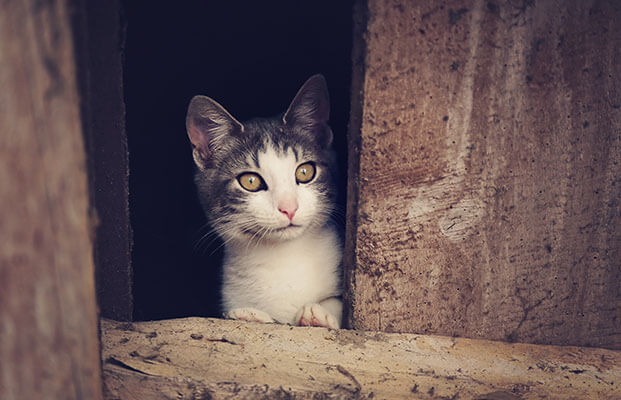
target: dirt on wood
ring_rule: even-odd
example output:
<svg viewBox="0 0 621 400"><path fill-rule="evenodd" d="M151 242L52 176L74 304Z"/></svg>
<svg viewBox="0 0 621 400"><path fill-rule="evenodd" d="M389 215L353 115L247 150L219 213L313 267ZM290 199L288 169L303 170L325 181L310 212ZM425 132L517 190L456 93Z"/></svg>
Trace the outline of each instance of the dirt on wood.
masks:
<svg viewBox="0 0 621 400"><path fill-rule="evenodd" d="M621 23L621 9L616 1L589 2L548 0L535 2L370 0L358 3L349 157L348 238L345 258L351 326L358 329L434 334L558 345L583 345L621 349L621 292L618 281L621 268L621 214L619 166L621 162Z"/></svg>
<svg viewBox="0 0 621 400"><path fill-rule="evenodd" d="M298 327L214 319L188 318L184 319L134 323L129 330L126 324L102 320L102 337L105 397L109 399L216 399L227 398L376 399L538 399L551 398L584 399L589 398L612 399L621 397L621 357L619 352L591 348L541 346L443 337Z"/></svg>

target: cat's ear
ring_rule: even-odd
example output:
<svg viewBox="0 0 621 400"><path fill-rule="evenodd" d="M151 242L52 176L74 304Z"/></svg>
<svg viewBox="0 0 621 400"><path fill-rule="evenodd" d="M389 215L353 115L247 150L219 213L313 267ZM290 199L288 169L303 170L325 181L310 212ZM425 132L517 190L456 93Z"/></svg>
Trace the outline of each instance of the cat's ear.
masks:
<svg viewBox="0 0 621 400"><path fill-rule="evenodd" d="M243 132L244 126L238 121L219 104L210 98L205 96L196 96L191 99L186 118L186 125L187 133L192 144L194 160L198 167L204 169L209 168L213 159L213 154L223 148L228 138Z"/></svg>
<svg viewBox="0 0 621 400"><path fill-rule="evenodd" d="M329 147L332 142L332 131L328 125L330 108L329 95L325 79L322 75L318 74L309 78L300 89L283 116L283 124L291 126L297 126L312 133L316 138L325 147Z"/></svg>

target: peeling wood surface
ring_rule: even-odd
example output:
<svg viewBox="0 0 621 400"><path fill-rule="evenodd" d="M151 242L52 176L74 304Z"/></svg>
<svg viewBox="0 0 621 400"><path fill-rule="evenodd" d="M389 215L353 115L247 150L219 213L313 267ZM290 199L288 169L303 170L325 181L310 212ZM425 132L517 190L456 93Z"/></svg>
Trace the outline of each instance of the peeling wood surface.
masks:
<svg viewBox="0 0 621 400"><path fill-rule="evenodd" d="M104 362L104 396L108 399L124 399L323 398L505 399L616 399L621 398L621 352L592 348L544 346L441 337L296 327L215 319L187 318L152 322L126 323L102 320L102 358Z"/></svg>
<svg viewBox="0 0 621 400"><path fill-rule="evenodd" d="M621 349L621 233L621 78L621 7L618 1L446 1L362 0L356 21L360 32L354 59L353 128L350 134L349 240L345 258L350 310L349 325L357 329L435 334L545 344L594 346Z"/></svg>
<svg viewBox="0 0 621 400"><path fill-rule="evenodd" d="M3 0L0 18L0 217L0 400L48 399L101 399L100 366L90 220L84 146L75 75L74 50L70 24L72 8L66 1Z"/></svg>

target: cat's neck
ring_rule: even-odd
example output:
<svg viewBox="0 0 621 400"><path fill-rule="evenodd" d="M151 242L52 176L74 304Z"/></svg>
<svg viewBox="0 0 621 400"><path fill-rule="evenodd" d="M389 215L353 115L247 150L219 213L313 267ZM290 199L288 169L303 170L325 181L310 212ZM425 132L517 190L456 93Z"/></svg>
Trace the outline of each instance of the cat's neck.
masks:
<svg viewBox="0 0 621 400"><path fill-rule="evenodd" d="M261 241L256 243L246 242L226 243L223 262L226 276L245 276L249 274L262 273L259 271L271 271L270 273L277 271L291 271L292 265L296 265L296 268L315 268L319 265L338 265L338 260L342 252L342 246L337 232L333 224L327 224L322 227L305 232L300 236L290 240L274 242Z"/></svg>
<svg viewBox="0 0 621 400"><path fill-rule="evenodd" d="M265 239L259 240L230 240L225 245L225 252L230 256L244 255L259 252L269 251L277 253L280 249L286 249L300 245L300 243L311 242L325 234L326 230L332 230L331 224L325 224L324 226L308 229L298 236L294 238L286 240Z"/></svg>

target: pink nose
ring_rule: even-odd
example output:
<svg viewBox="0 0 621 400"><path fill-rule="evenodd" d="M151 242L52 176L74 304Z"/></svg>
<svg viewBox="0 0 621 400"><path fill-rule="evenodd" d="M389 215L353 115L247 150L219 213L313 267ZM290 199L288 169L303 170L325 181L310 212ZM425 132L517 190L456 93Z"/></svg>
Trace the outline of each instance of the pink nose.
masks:
<svg viewBox="0 0 621 400"><path fill-rule="evenodd" d="M279 205L278 210L282 213L286 215L290 221L294 218L295 212L297 211L298 207L298 206L297 202L284 202L280 204Z"/></svg>

